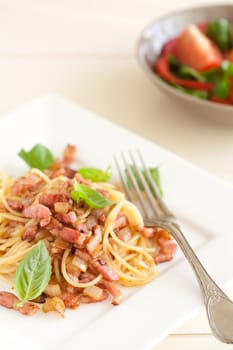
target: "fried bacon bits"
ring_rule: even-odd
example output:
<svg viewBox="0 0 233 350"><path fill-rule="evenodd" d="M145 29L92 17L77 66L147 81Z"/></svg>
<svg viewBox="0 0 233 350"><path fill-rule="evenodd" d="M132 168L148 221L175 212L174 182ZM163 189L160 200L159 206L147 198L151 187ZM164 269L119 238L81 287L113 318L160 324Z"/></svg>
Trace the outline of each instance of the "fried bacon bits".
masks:
<svg viewBox="0 0 233 350"><path fill-rule="evenodd" d="M24 306L18 307L17 305L20 301L13 293L7 292L0 292L0 305L4 306L4 307L18 311L24 315L30 316L34 314L39 310L39 306L35 304L29 303L28 302L23 305Z"/></svg>

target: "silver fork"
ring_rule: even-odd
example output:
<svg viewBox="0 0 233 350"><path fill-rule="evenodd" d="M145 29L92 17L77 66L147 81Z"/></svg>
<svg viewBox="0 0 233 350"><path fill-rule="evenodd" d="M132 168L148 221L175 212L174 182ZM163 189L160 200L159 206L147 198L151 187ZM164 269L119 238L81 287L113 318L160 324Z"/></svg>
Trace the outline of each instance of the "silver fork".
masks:
<svg viewBox="0 0 233 350"><path fill-rule="evenodd" d="M134 202L136 205L140 204L145 226L155 226L163 228L171 234L178 244L191 266L195 274L201 289L208 318L209 324L214 335L221 341L225 343L233 343L233 303L210 276L198 258L183 233L175 217L168 208L161 197L158 189L144 161L140 152L138 150L136 159L132 152L129 152L130 163L127 162L126 156L122 153L122 160L124 168L122 171L119 162L116 157L114 159L125 191L130 201ZM140 182L140 187L132 170L131 165L134 167L136 175ZM125 174L126 172L131 184L130 189ZM147 182L142 174L142 169L147 178ZM153 189L154 195L152 194L151 189Z"/></svg>

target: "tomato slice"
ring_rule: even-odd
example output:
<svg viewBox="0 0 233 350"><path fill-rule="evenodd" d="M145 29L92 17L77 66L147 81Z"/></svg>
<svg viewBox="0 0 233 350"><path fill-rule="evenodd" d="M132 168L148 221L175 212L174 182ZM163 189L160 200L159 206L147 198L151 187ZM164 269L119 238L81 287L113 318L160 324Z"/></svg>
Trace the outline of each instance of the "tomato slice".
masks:
<svg viewBox="0 0 233 350"><path fill-rule="evenodd" d="M170 70L169 64L169 60L170 52L164 52L159 58L156 63L155 69L160 76L165 80L171 83L188 88L210 91L213 89L213 84L209 83L200 82L198 81L181 79L175 76Z"/></svg>
<svg viewBox="0 0 233 350"><path fill-rule="evenodd" d="M180 36L176 42L176 46L174 50L174 54L180 63L187 65L199 71L204 71L218 67L221 63L222 59L222 55L220 51L207 37L207 36L200 31L196 25L190 25Z"/></svg>

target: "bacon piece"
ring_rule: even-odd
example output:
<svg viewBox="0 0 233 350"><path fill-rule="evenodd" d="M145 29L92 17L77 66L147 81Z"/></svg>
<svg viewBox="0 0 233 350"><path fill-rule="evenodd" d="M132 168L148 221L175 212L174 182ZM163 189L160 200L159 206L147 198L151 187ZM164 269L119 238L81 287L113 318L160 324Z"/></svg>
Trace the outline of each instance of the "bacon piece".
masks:
<svg viewBox="0 0 233 350"><path fill-rule="evenodd" d="M131 236L131 232L129 228L127 227L126 227L122 229L117 232L117 237L124 242L128 242L130 240Z"/></svg>
<svg viewBox="0 0 233 350"><path fill-rule="evenodd" d="M83 233L87 233L88 231L88 229L86 223L82 223L80 224L74 225L79 232Z"/></svg>
<svg viewBox="0 0 233 350"><path fill-rule="evenodd" d="M59 231L58 233L59 237L66 241L73 243L75 243L79 245L82 245L84 242L86 238L86 236L77 230L72 228L66 227L62 227Z"/></svg>
<svg viewBox="0 0 233 350"><path fill-rule="evenodd" d="M157 233L159 235L163 230L161 228L157 227L147 227L136 225L135 224L135 229L139 232L145 237L147 238L151 238L156 237ZM169 234L168 233L168 238L170 238Z"/></svg>
<svg viewBox="0 0 233 350"><path fill-rule="evenodd" d="M73 309L76 309L80 304L80 296L75 294L67 293L63 292L65 293L62 293L61 298L63 300L65 307Z"/></svg>
<svg viewBox="0 0 233 350"><path fill-rule="evenodd" d="M42 193L39 198L39 199L40 204L42 204L48 207L53 208L55 203L58 202L69 202L69 198L67 194L63 193Z"/></svg>
<svg viewBox="0 0 233 350"><path fill-rule="evenodd" d="M102 280L100 284L100 285L104 285L102 286L107 289L107 290L112 296L113 297L112 302L113 305L119 305L120 303L120 298L122 294L122 293L117 283L115 282L111 282L104 280Z"/></svg>
<svg viewBox="0 0 233 350"><path fill-rule="evenodd" d="M145 236L143 237L150 238L151 238L155 236L155 234L160 233L158 232L162 229L155 227L144 227L140 230L140 234L141 233Z"/></svg>
<svg viewBox="0 0 233 350"><path fill-rule="evenodd" d="M76 181L80 184L82 184L90 186L92 188L93 188L93 184L91 180L85 179L80 175L82 174L76 173L75 176Z"/></svg>
<svg viewBox="0 0 233 350"><path fill-rule="evenodd" d="M74 145L68 144L65 148L64 152L63 153L63 162L66 166L67 165L71 164L74 160L76 152L76 147Z"/></svg>
<svg viewBox="0 0 233 350"><path fill-rule="evenodd" d="M103 290L103 292L102 296L99 300L95 300L92 298L88 296L82 295L80 297L80 303L88 304L91 303L98 302L102 302L102 301L107 299L108 298L108 294L107 292Z"/></svg>
<svg viewBox="0 0 233 350"><path fill-rule="evenodd" d="M86 223L88 230L92 230L93 228L97 223L97 218L95 216L91 215L90 214L87 218Z"/></svg>
<svg viewBox="0 0 233 350"><path fill-rule="evenodd" d="M17 304L21 301L15 295L9 292L5 292L4 291L0 292L0 305L1 305L7 308L16 310L25 315L30 315L28 316L35 314L39 309L39 307L37 305L29 303L25 303L22 307L17 307Z"/></svg>
<svg viewBox="0 0 233 350"><path fill-rule="evenodd" d="M51 253L53 257L55 256L59 256L61 257L63 255L64 251L64 249L60 247L52 246L51 249Z"/></svg>
<svg viewBox="0 0 233 350"><path fill-rule="evenodd" d="M93 267L101 274L102 274L103 278L108 281L114 281L118 280L118 276L112 268L108 265L107 264L104 260L100 259L92 259L90 262Z"/></svg>
<svg viewBox="0 0 233 350"><path fill-rule="evenodd" d="M58 220L53 217L51 217L51 219L48 225L46 225L46 229L52 233L53 233L53 235L56 229L58 233L58 231L62 226L62 225ZM54 232L52 232L53 230Z"/></svg>
<svg viewBox="0 0 233 350"><path fill-rule="evenodd" d="M88 263L89 263L94 267L96 271L103 275L103 278L108 281L114 281L118 280L118 277L114 270L104 261L101 259L92 258L90 254L86 251L82 249L76 249L75 254Z"/></svg>
<svg viewBox="0 0 233 350"><path fill-rule="evenodd" d="M35 304L29 303L25 303L22 307L18 308L16 308L16 310L19 309L19 312L25 315L26 315L30 316L35 314L39 309L39 306Z"/></svg>
<svg viewBox="0 0 233 350"><path fill-rule="evenodd" d="M8 204L12 209L20 211L23 209L23 205L21 201L19 200L14 199L10 198L8 198L7 201Z"/></svg>
<svg viewBox="0 0 233 350"><path fill-rule="evenodd" d="M100 225L95 225L93 229L93 234L90 238L86 246L87 249L90 254L93 255L96 249L101 242L102 240L102 236L103 234L102 229Z"/></svg>
<svg viewBox="0 0 233 350"><path fill-rule="evenodd" d="M34 218L43 219L48 217L51 215L51 211L45 206L41 204L33 204L28 207L26 207L23 211L23 215L28 218Z"/></svg>
<svg viewBox="0 0 233 350"><path fill-rule="evenodd" d="M93 280L93 279L97 276L92 273L88 272L85 272L81 274L79 280L79 282L83 283L87 283Z"/></svg>
<svg viewBox="0 0 233 350"><path fill-rule="evenodd" d="M53 163L53 164L49 170L47 170L46 174L52 179L56 178L60 176L65 176L70 179L73 179L76 173L76 170L70 168L65 166L64 165L62 162L55 162L57 163Z"/></svg>
<svg viewBox="0 0 233 350"><path fill-rule="evenodd" d="M63 285L64 293L61 294L63 295L65 293L70 294L77 295L81 293L82 293L83 289L84 288L81 288L75 287L66 282L64 282Z"/></svg>
<svg viewBox="0 0 233 350"><path fill-rule="evenodd" d="M83 260L88 263L90 262L91 258L91 257L88 252L82 249L76 249L75 254L76 255Z"/></svg>
<svg viewBox="0 0 233 350"><path fill-rule="evenodd" d="M22 239L25 240L29 241L29 242L33 241L36 235L38 229L37 226L34 226L30 227L26 228L26 229L22 235Z"/></svg>
<svg viewBox="0 0 233 350"><path fill-rule="evenodd" d="M62 213L57 213L55 216L55 218L59 220L61 222L67 224L71 224L77 221L77 217L75 212L74 211L70 211L70 212L66 214Z"/></svg>
<svg viewBox="0 0 233 350"><path fill-rule="evenodd" d="M1 305L7 308L12 308L14 309L19 301L19 299L13 294L9 292L2 292L4 291L0 292L0 305Z"/></svg>
<svg viewBox="0 0 233 350"><path fill-rule="evenodd" d="M45 227L49 225L47 224L49 224L51 220L51 216L49 216L40 220L40 225L41 227Z"/></svg>
<svg viewBox="0 0 233 350"><path fill-rule="evenodd" d="M35 201L35 197L34 195L32 196L26 196L21 199L22 200L22 204L24 208L29 206Z"/></svg>
<svg viewBox="0 0 233 350"><path fill-rule="evenodd" d="M159 246L159 250L158 254L155 259L155 263L157 264L165 262L172 260L175 255L177 251L177 245L175 241L173 239L167 240L163 238L161 238L158 240Z"/></svg>
<svg viewBox="0 0 233 350"><path fill-rule="evenodd" d="M123 214L121 215L119 215L116 219L114 225L114 229L119 229L124 227L127 226L128 222L127 217Z"/></svg>
<svg viewBox="0 0 233 350"><path fill-rule="evenodd" d="M63 236L60 234L64 227L63 226L58 220L52 217L51 218L51 219L48 225L44 227L53 235L53 236L62 238L63 239L67 241L68 240L63 237L66 234L63 234ZM72 241L71 243L73 243Z"/></svg>
<svg viewBox="0 0 233 350"><path fill-rule="evenodd" d="M106 220L106 215L108 210L107 208L105 209L96 209L92 210L92 215L96 217L96 218L100 224L104 224Z"/></svg>
<svg viewBox="0 0 233 350"><path fill-rule="evenodd" d="M77 171L71 168L67 167L65 167L64 170L64 176L68 177L69 179L73 179Z"/></svg>
<svg viewBox="0 0 233 350"><path fill-rule="evenodd" d="M20 194L26 191L30 191L31 192L36 190L40 186L42 182L41 178L37 176L38 175L32 173L28 176L25 176L17 178L11 187L11 190L13 194Z"/></svg>
<svg viewBox="0 0 233 350"><path fill-rule="evenodd" d="M104 224L106 220L106 216L104 213L100 215L98 219L98 221L100 224Z"/></svg>

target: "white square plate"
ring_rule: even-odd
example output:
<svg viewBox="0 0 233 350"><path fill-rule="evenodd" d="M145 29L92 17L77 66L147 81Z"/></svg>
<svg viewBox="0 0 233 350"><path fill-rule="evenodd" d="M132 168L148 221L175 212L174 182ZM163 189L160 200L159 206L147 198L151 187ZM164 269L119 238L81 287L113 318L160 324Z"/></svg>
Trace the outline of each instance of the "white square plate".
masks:
<svg viewBox="0 0 233 350"><path fill-rule="evenodd" d="M0 157L0 168L13 175L22 173L27 169L16 153L23 147L28 149L38 142L49 146L58 157L67 142L78 145L78 163L106 168L112 161L112 156L122 150L140 148L145 157L148 165L160 165L162 181L166 202L178 217L188 238L209 271L220 285L226 287L233 279L233 270L228 267L232 265L233 228L232 213L233 187L221 181L152 143L99 117L92 113L57 96L49 96L32 101L0 119L1 138ZM91 350L96 349L109 350L142 350L149 349L177 327L196 313L202 304L200 291L190 268L180 252L173 261L159 266L160 276L147 286L123 291L125 296L121 305L114 307L108 302L80 306L77 310L67 310L65 319L60 319L56 313L47 314L39 313L33 317L24 317L19 313L2 308L0 310L1 341L11 349L16 348L52 350L71 349ZM0 289L7 288L1 281Z"/></svg>

